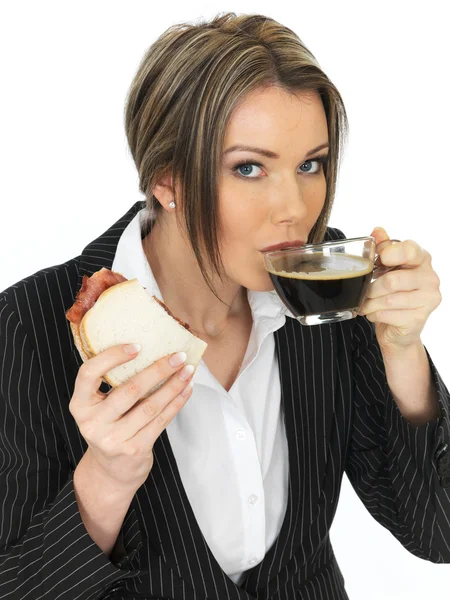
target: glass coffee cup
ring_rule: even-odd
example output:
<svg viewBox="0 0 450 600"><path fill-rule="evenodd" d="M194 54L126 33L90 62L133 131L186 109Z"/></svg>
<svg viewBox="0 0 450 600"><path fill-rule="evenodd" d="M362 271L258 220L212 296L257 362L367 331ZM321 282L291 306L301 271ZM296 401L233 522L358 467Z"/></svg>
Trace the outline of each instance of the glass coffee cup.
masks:
<svg viewBox="0 0 450 600"><path fill-rule="evenodd" d="M396 266L385 266L380 263L379 254L386 245L398 243L400 240L389 239L376 246L375 237L364 237L338 240L267 252L263 254L265 265L274 286L275 291L284 304L302 325L316 325L342 321L354 318L365 299L370 284L386 272L400 268Z"/></svg>

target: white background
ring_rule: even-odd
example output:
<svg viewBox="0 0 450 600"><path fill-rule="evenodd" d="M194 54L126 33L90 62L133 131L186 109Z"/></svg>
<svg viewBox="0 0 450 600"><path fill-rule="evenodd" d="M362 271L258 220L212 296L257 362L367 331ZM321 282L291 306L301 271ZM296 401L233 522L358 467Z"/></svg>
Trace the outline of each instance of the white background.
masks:
<svg viewBox="0 0 450 600"><path fill-rule="evenodd" d="M448 72L450 45L444 0L427 2L288 1L204 2L98 1L56 2L15 1L1 4L0 27L1 92L0 101L0 167L0 291L43 268L61 263L79 255L87 244L106 230L136 202L144 197L138 192L137 174L126 144L123 123L124 98L142 56L154 40L172 24L228 11L265 14L292 28L307 45L343 96L350 122L350 133L330 225L341 228L347 237L370 235L374 226L383 226L392 238L415 240L432 254L434 268L441 279L442 302L428 321L421 337L448 387L450 380L448 356L450 289L447 249L449 190L449 151ZM435 565L412 555L370 516L344 476L341 497L331 536L351 600L408 600L449 596L450 565Z"/></svg>

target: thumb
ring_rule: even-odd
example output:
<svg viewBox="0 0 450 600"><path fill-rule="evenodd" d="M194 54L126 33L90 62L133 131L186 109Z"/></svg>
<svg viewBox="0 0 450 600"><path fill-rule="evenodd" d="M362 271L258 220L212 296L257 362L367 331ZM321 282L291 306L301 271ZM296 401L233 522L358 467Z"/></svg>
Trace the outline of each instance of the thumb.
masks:
<svg viewBox="0 0 450 600"><path fill-rule="evenodd" d="M370 236L374 237L376 245L380 244L382 242L390 239L389 236L384 228L380 227L375 227Z"/></svg>

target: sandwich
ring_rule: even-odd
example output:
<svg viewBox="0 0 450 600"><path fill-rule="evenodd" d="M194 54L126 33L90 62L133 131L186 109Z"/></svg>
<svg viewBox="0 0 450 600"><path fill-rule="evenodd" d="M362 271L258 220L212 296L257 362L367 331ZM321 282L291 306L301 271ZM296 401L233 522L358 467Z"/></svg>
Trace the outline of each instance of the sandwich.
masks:
<svg viewBox="0 0 450 600"><path fill-rule="evenodd" d="M110 346L132 343L140 343L142 348L135 358L110 370L101 379L111 386L116 387L164 356L181 351L187 354L186 364L192 364L196 368L207 347L207 343L193 334L188 325L173 315L164 303L155 296L151 296L136 278L129 280L119 273L103 268L89 277L84 274L81 287L72 306L65 314L69 322L75 345L84 363ZM145 397L147 397L165 383L166 378L150 390Z"/></svg>

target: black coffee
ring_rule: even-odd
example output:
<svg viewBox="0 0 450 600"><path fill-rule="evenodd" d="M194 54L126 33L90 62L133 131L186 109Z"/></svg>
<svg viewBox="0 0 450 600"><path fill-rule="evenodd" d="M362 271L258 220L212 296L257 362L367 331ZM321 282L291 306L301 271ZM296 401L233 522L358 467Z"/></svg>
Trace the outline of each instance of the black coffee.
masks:
<svg viewBox="0 0 450 600"><path fill-rule="evenodd" d="M339 252L335 252L326 257L321 253L309 255L304 255L301 263L301 257L288 254L272 259L273 269L269 273L275 289L285 305L291 311L294 316L305 316L335 311L354 309L360 306L361 301L372 278L373 265L369 259Z"/></svg>

